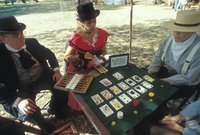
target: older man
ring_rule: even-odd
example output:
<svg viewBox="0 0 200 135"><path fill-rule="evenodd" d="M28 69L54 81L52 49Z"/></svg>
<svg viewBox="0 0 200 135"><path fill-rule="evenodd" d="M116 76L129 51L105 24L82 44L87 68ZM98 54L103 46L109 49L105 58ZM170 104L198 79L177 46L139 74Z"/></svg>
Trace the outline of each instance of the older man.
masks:
<svg viewBox="0 0 200 135"><path fill-rule="evenodd" d="M141 122L138 127L135 131L142 134L140 135L149 134L149 126L161 119L166 115L170 113L174 113L174 109L180 109L180 104L184 104L182 101L190 97L194 93L195 89L192 88L200 83L200 42L200 36L196 32L200 31L200 11L190 11L178 11L175 21L168 21L164 23L164 26L170 30L172 30L172 36L166 38L162 44L159 47L155 55L148 68L148 73L149 73L167 82L172 85L176 86L179 90L171 99L167 104L168 105L164 104L142 122ZM140 128L140 126L146 125L149 124L146 128ZM144 131L146 133L140 133Z"/></svg>
<svg viewBox="0 0 200 135"><path fill-rule="evenodd" d="M173 31L173 35L169 37L161 44L148 68L148 72L167 82L180 88L179 95L178 93L177 97L182 97L189 96L194 93L193 86L200 84L200 58L199 60L200 54L200 36L196 32L200 31L200 11L179 11L175 21L169 21L164 23L165 27Z"/></svg>
<svg viewBox="0 0 200 135"><path fill-rule="evenodd" d="M7 16L9 17L0 18L0 41L2 42L0 45L0 102L4 107L4 109L16 118L20 120L30 120L36 122L40 128L46 132L51 132L52 128L45 120L41 114L39 108L35 103L35 97L38 92L43 89L51 89L52 95L50 105L51 112L55 113L56 117L62 117L68 115L61 113L66 105L64 105L67 101L67 97L66 93L53 89L54 83L59 80L62 75L59 70L59 66L56 57L52 51L39 44L37 40L32 38L26 39L24 36L23 32L26 27L25 24L18 22L15 17L11 16ZM48 65L49 62L50 68Z"/></svg>

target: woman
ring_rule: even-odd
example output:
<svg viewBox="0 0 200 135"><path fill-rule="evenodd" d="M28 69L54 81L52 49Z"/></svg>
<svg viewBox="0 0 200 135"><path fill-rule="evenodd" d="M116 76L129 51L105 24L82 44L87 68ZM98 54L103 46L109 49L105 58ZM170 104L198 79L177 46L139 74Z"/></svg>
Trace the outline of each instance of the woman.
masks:
<svg viewBox="0 0 200 135"><path fill-rule="evenodd" d="M106 31L100 28L96 27L96 17L100 14L100 10L94 10L93 4L91 1L90 3L82 4L77 6L77 17L78 25L77 29L72 35L68 43L68 47L65 54L64 59L67 64L67 71L70 72L75 72L80 71L83 73L87 73L88 69L94 66L94 61L96 57L94 56L96 56L101 59L104 60L104 56L107 52L106 49L106 45L107 39L109 35ZM69 106L76 110L80 110L80 108L72 97L70 93L69 96L69 103L68 101Z"/></svg>

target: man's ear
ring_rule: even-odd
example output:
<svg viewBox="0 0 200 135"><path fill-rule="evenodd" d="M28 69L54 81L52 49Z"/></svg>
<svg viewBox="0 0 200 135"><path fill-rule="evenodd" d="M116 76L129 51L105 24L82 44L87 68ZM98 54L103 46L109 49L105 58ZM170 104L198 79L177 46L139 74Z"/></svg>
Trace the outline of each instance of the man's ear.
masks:
<svg viewBox="0 0 200 135"><path fill-rule="evenodd" d="M4 38L1 34L0 36L0 42L1 44L4 40Z"/></svg>
<svg viewBox="0 0 200 135"><path fill-rule="evenodd" d="M2 43L2 38L0 34L0 43Z"/></svg>

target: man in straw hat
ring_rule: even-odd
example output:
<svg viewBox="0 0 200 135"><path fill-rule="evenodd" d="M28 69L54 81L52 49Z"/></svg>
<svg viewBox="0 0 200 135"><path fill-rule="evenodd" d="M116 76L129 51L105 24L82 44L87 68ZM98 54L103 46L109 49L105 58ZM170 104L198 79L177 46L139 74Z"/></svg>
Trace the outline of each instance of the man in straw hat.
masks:
<svg viewBox="0 0 200 135"><path fill-rule="evenodd" d="M190 66L187 70L185 74L181 74L182 67L187 57L190 53L191 51L194 47L199 45L200 39L199 35L196 32L200 31L200 11L197 11L187 10L185 11L181 11L177 13L177 16L175 21L169 21L164 23L164 26L169 29L173 31L173 35L169 37L161 44L148 68L148 73L158 76L158 77L167 82L174 85L197 85L200 81L199 74L200 76L200 63L199 65L200 60L199 57L200 53L195 53L195 54L190 64ZM173 72L173 70L176 72L175 75L170 75L167 71L166 75L163 73L159 73L159 72L163 66L167 66L167 68L170 68ZM169 77L163 77L165 76L171 76Z"/></svg>
<svg viewBox="0 0 200 135"><path fill-rule="evenodd" d="M64 101L65 97L64 98L65 93L60 93L62 92L54 89L53 88L54 83L59 80L62 76L60 72L58 63L54 53L49 49L41 45L36 39L30 38L25 38L23 32L27 25L18 22L14 16L8 16L6 17L0 18L0 66L0 104L2 104L5 110L16 118L21 121L28 120L32 121L37 123L40 128L46 133L50 133L52 129L51 127L41 114L39 108L35 103L35 95L41 90L51 89L52 95L50 105L51 109L55 111L54 112L57 117L67 116L67 114L62 115L60 112L65 107L64 103L68 100ZM50 67L48 65L47 60L48 60Z"/></svg>
<svg viewBox="0 0 200 135"><path fill-rule="evenodd" d="M152 125L151 123L157 122L170 113L174 113L178 111L177 109L180 109L180 104L185 99L189 99L196 90L192 88L200 83L200 42L200 36L196 32L200 32L200 11L193 11L178 11L175 21L168 21L164 23L164 26L173 32L172 36L166 38L162 44L159 47L155 55L148 68L148 73L149 73L167 82L172 85L176 86L180 90L170 99L174 99L169 101L161 106L154 112L143 121L135 128L137 133L137 135L141 133L140 135L149 134L148 127ZM140 126L143 126L142 131ZM172 135L174 134L169 134Z"/></svg>
<svg viewBox="0 0 200 135"><path fill-rule="evenodd" d="M168 37L159 47L155 55L148 68L148 73L152 74L166 82L179 88L179 92L173 97L175 98L186 97L191 96L194 92L193 86L199 85L200 81L200 58L199 60L200 54L200 36L196 32L200 32L200 11L186 10L188 11L178 11L175 21L169 21L164 23L164 26L173 32L172 36Z"/></svg>

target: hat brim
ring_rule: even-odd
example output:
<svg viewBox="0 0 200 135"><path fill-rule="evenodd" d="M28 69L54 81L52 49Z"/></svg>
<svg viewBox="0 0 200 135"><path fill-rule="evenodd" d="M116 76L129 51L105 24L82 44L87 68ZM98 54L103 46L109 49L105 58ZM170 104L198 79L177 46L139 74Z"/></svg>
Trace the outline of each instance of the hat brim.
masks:
<svg viewBox="0 0 200 135"><path fill-rule="evenodd" d="M168 21L163 24L164 26L165 27L169 29L169 30L181 32L199 32L200 30L200 25L196 26L179 26L174 24L174 21Z"/></svg>
<svg viewBox="0 0 200 135"><path fill-rule="evenodd" d="M0 31L0 34L11 34L23 31L26 27L26 25L22 23L18 23L18 28L14 31Z"/></svg>
<svg viewBox="0 0 200 135"><path fill-rule="evenodd" d="M77 19L75 20L82 21L88 21L92 19L97 17L98 15L99 17L100 11L101 10L95 10L94 14L89 17L85 18L80 18L77 14Z"/></svg>

